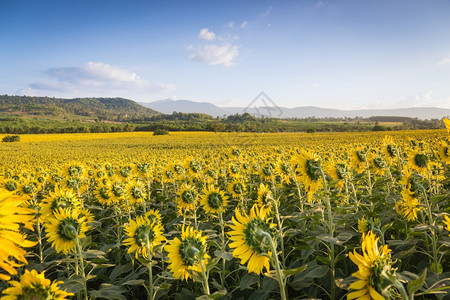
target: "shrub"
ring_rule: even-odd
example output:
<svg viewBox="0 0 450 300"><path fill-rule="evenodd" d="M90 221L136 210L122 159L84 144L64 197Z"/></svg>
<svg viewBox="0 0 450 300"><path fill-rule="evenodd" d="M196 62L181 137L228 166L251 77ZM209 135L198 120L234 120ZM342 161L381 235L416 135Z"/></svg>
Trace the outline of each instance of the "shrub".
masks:
<svg viewBox="0 0 450 300"><path fill-rule="evenodd" d="M2 141L5 142L16 142L20 141L20 136L16 135L9 135L11 136L6 136L2 138Z"/></svg>
<svg viewBox="0 0 450 300"><path fill-rule="evenodd" d="M169 131L165 129L156 129L153 134L154 135L168 135L169 133Z"/></svg>

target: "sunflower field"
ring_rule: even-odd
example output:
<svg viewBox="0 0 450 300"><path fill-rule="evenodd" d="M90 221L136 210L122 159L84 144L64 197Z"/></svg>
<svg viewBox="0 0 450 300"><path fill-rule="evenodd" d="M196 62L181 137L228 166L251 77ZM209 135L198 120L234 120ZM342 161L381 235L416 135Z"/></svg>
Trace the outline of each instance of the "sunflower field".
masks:
<svg viewBox="0 0 450 300"><path fill-rule="evenodd" d="M182 132L161 136L144 133L22 135L18 143L0 143L0 288L3 299L329 299L450 299L450 133L439 129L383 133L296 133L246 134Z"/></svg>

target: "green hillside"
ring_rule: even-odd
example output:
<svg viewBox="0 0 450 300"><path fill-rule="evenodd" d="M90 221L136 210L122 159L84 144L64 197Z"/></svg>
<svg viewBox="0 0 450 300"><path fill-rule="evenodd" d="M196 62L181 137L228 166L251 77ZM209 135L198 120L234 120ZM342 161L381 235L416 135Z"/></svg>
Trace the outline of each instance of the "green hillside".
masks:
<svg viewBox="0 0 450 300"><path fill-rule="evenodd" d="M142 106L131 100L120 98L79 98L69 99L46 97L12 96L5 95L0 95L0 112L2 117L10 117L14 116L23 118L46 119L62 121L73 120L116 121L121 121L134 120L153 116L160 113L156 111Z"/></svg>

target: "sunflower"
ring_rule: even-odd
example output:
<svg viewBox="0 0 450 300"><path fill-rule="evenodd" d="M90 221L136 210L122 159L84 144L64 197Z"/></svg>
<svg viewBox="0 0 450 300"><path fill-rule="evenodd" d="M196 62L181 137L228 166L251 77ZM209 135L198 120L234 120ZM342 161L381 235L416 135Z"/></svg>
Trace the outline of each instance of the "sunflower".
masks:
<svg viewBox="0 0 450 300"><path fill-rule="evenodd" d="M126 183L126 195L128 196L129 202L132 205L143 202L146 195L146 187L142 181L134 180L132 180Z"/></svg>
<svg viewBox="0 0 450 300"><path fill-rule="evenodd" d="M429 160L428 156L425 152L417 150L411 150L408 154L408 163L409 167L410 167L418 173L424 176L427 176L427 172Z"/></svg>
<svg viewBox="0 0 450 300"><path fill-rule="evenodd" d="M306 151L302 150L300 155L295 158L294 159L296 163L296 172L299 172L300 176L300 180L305 187L307 194L308 201L311 201L313 196L323 185L321 173L321 166L320 161L317 155L311 152Z"/></svg>
<svg viewBox="0 0 450 300"><path fill-rule="evenodd" d="M392 160L393 159L397 156L398 152L399 151L398 146L395 145L394 140L392 136L388 136L386 135L383 140L382 152L388 160Z"/></svg>
<svg viewBox="0 0 450 300"><path fill-rule="evenodd" d="M86 237L85 232L90 228L86 223L87 216L81 216L79 210L74 210L58 208L51 218L48 219L48 223L46 225L46 230L49 242L52 242L52 245L57 252L62 252L66 254L74 249L76 245L76 238L80 239Z"/></svg>
<svg viewBox="0 0 450 300"><path fill-rule="evenodd" d="M413 221L417 220L417 212L421 211L424 207L420 207L420 203L416 197L414 197L414 192L411 192L408 188L404 188L401 194L402 196L402 201L397 202L396 205L396 209L398 213L403 215L408 221Z"/></svg>
<svg viewBox="0 0 450 300"><path fill-rule="evenodd" d="M446 230L450 232L450 217L448 216L444 216L444 218L443 222L446 227L445 228ZM450 234L449 235L450 237Z"/></svg>
<svg viewBox="0 0 450 300"><path fill-rule="evenodd" d="M263 180L267 181L271 181L274 177L276 175L275 172L275 166L273 163L269 162L267 163L261 167L260 171L260 175Z"/></svg>
<svg viewBox="0 0 450 300"><path fill-rule="evenodd" d="M181 211L189 210L193 210L194 208L194 204L196 204L197 200L197 195L196 191L194 187L185 183L181 186L181 187L179 192L177 194L176 201L179 209L183 210Z"/></svg>
<svg viewBox="0 0 450 300"><path fill-rule="evenodd" d="M324 167L326 172L332 179L336 180L338 185L342 188L344 185L345 178L347 180L349 175L347 165L343 162L337 162L334 158L330 158L327 162Z"/></svg>
<svg viewBox="0 0 450 300"><path fill-rule="evenodd" d="M365 171L367 167L368 159L368 152L364 150L361 148L357 148L352 151L351 156L351 160L352 166L355 170L357 173L361 173Z"/></svg>
<svg viewBox="0 0 450 300"><path fill-rule="evenodd" d="M272 207L272 203L270 202L273 198L273 194L268 185L266 185L262 183L260 183L260 185L258 189L257 198L257 204L261 207L271 208Z"/></svg>
<svg viewBox="0 0 450 300"><path fill-rule="evenodd" d="M20 232L20 224L24 224L28 227L32 226L32 221L34 218L35 211L31 209L22 207L21 206L25 199L10 192L4 190L0 190L0 268L12 275L17 275L17 272L15 268L21 265L14 260L27 265L27 261L25 257L26 251L22 249L36 245L36 242L26 240L26 235ZM10 276L6 274L0 273L0 280L9 280Z"/></svg>
<svg viewBox="0 0 450 300"><path fill-rule="evenodd" d="M268 216L269 211L265 208L254 205L250 211L250 217L244 210L242 215L238 209L235 210L235 214L232 219L231 231L227 233L232 242L229 244L230 248L234 248L232 255L240 260L243 265L248 261L247 267L249 272L260 274L262 273L264 268L269 271L270 267L268 254L270 257L272 254L270 246L265 239L265 235L261 234L264 232L274 236L272 228L276 226Z"/></svg>
<svg viewBox="0 0 450 300"><path fill-rule="evenodd" d="M144 258L148 259L149 255L148 250L150 250L154 255L154 248L162 243L166 239L163 235L163 228L160 223L155 220L151 220L146 216L137 216L135 220L130 220L129 225L125 225L125 232L129 238L125 239L123 242L124 245L129 246L128 253L136 252L136 259L141 253Z"/></svg>
<svg viewBox="0 0 450 300"><path fill-rule="evenodd" d="M72 293L68 293L57 286L62 283L62 281L54 282L53 283L48 279L45 278L44 271L41 273L39 273L35 270L25 270L25 273L20 277L20 281L11 281L7 282L13 287L6 288L3 292L4 296L0 299L10 300L23 299L30 299L41 300L52 299L57 300L70 299L66 297L75 295Z"/></svg>
<svg viewBox="0 0 450 300"><path fill-rule="evenodd" d="M102 183L97 186L93 191L94 195L99 202L100 204L108 206L114 203L113 199L114 200L111 189L112 188L111 183L107 182L106 183Z"/></svg>
<svg viewBox="0 0 450 300"><path fill-rule="evenodd" d="M183 225L180 240L177 236L172 240L163 248L168 252L169 264L168 268L176 279L187 280L192 277L189 272L201 273L201 259L205 266L210 257L207 253L207 249L206 240L208 236L203 236L201 231L194 230L191 226L185 227Z"/></svg>
<svg viewBox="0 0 450 300"><path fill-rule="evenodd" d="M356 252L356 250L349 252L349 257L358 267L358 271L352 274L352 276L360 279L352 283L349 287L349 289L354 290L347 295L347 299L374 299L378 300L385 299L375 288L379 289L382 282L381 273L389 268L391 262L390 259L390 250L386 244L380 248L378 246L378 240L379 240L371 230L367 234L363 234L362 239L362 255Z"/></svg>
<svg viewBox="0 0 450 300"><path fill-rule="evenodd" d="M276 166L276 174L280 176L282 181L289 185L291 182L291 178L293 170L292 166L287 162L282 160L278 162Z"/></svg>
<svg viewBox="0 0 450 300"><path fill-rule="evenodd" d="M80 209L82 205L80 201L76 195L73 191L66 188L61 188L56 187L54 192L50 192L49 195L44 198L42 203L42 207L41 211L44 218L46 218L52 215L57 212L59 208L66 209Z"/></svg>
<svg viewBox="0 0 450 300"><path fill-rule="evenodd" d="M239 199L243 196L246 189L245 185L243 184L242 180L239 180L233 179L233 181L228 184L228 191L234 199Z"/></svg>
<svg viewBox="0 0 450 300"><path fill-rule="evenodd" d="M439 145L438 146L438 154L442 161L443 162L449 164L450 162L450 148L446 141L440 141Z"/></svg>
<svg viewBox="0 0 450 300"><path fill-rule="evenodd" d="M443 119L444 125L446 126L449 136L450 134L450 119L444 118Z"/></svg>
<svg viewBox="0 0 450 300"><path fill-rule="evenodd" d="M376 156L372 158L370 162L371 162L372 169L375 175L382 176L386 173L386 170L388 167L387 163L385 162L381 156Z"/></svg>
<svg viewBox="0 0 450 300"><path fill-rule="evenodd" d="M227 205L227 201L229 197L225 195L225 193L218 188L215 188L210 186L209 188L205 188L201 191L204 193L200 197L200 203L203 207L206 213L211 213L215 214L219 213L219 209L221 208L223 212L224 209Z"/></svg>
<svg viewBox="0 0 450 300"><path fill-rule="evenodd" d="M145 215L145 217L149 219L152 223L154 220L156 224L162 224L162 217L159 211L158 210L150 209Z"/></svg>

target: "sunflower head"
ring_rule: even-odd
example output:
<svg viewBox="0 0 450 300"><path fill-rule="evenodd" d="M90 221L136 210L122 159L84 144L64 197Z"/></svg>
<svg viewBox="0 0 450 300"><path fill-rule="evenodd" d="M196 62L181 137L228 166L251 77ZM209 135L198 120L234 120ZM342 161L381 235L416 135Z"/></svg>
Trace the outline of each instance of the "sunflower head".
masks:
<svg viewBox="0 0 450 300"><path fill-rule="evenodd" d="M274 235L273 229L276 225L272 223L270 218L268 216L268 210L263 207L259 207L255 204L251 210L249 215L236 209L235 214L232 219L231 231L228 232L229 239L232 241L229 246L234 249L233 254L234 257L241 259L241 264L244 264L248 261L247 267L249 271L260 275L264 268L269 271L270 266L269 259L265 254L271 255L270 245L266 239L269 236L273 237Z"/></svg>
<svg viewBox="0 0 450 300"><path fill-rule="evenodd" d="M59 208L52 216L48 218L48 223L45 225L47 233L48 239L57 252L67 253L74 250L76 244L76 240L86 237L85 233L89 227L86 223L87 217L84 212L82 215L79 210L65 209Z"/></svg>
<svg viewBox="0 0 450 300"><path fill-rule="evenodd" d="M179 193L178 191L176 200L179 208L183 210L192 210L197 201L197 193L194 187L185 183L181 186Z"/></svg>
<svg viewBox="0 0 450 300"><path fill-rule="evenodd" d="M443 121L446 128L450 136L450 119L444 118Z"/></svg>
<svg viewBox="0 0 450 300"><path fill-rule="evenodd" d="M56 212L57 212L59 208L66 209L77 209L81 208L81 203L80 201L73 191L66 188L60 188L56 187L54 192L50 192L48 196L43 199L42 206L42 213L45 218L50 216Z"/></svg>
<svg viewBox="0 0 450 300"><path fill-rule="evenodd" d="M178 279L187 280L192 277L191 272L200 273L201 271L201 262L206 265L209 256L207 253L207 247L206 242L207 236L203 236L201 231L194 230L192 227L184 227L183 225L181 236L180 238L176 237L165 246L165 250L168 252L169 264L169 269L177 280Z"/></svg>
<svg viewBox="0 0 450 300"><path fill-rule="evenodd" d="M234 179L233 181L228 184L228 190L232 197L236 199L238 199L242 197L246 189L242 181Z"/></svg>
<svg viewBox="0 0 450 300"><path fill-rule="evenodd" d="M348 254L350 258L358 267L358 271L352 274L352 276L358 279L349 286L349 290L356 290L351 292L347 295L347 299L386 299L379 293L383 290L383 294L389 294L392 292L385 286L388 281L383 274L388 273L394 273L394 271L391 267L392 263L390 257L390 250L387 245L380 247L378 245L379 238L371 231L363 234L361 246L362 250L362 254L357 253L356 250Z"/></svg>
<svg viewBox="0 0 450 300"><path fill-rule="evenodd" d="M261 207L263 206L268 207L272 207L271 203L270 202L273 198L273 194L271 190L268 185L261 183L258 189L257 200L258 205Z"/></svg>
<svg viewBox="0 0 450 300"><path fill-rule="evenodd" d="M445 228L449 233L449 237L450 235L450 217L448 216L444 216L443 225L444 223Z"/></svg>
<svg viewBox="0 0 450 300"><path fill-rule="evenodd" d="M68 299L69 296L73 296L73 293L68 293L57 286L63 282L61 281L52 283L50 280L45 278L44 271L41 273L39 273L35 270L25 270L25 273L20 277L20 281L11 281L7 282L13 287L6 288L3 292L5 299L27 299L40 300L57 299L59 300Z"/></svg>
<svg viewBox="0 0 450 300"><path fill-rule="evenodd" d="M219 209L224 210L227 204L227 201L229 197L225 195L225 193L218 188L210 187L207 189L203 189L204 194L199 197L201 198L200 202L206 212L215 214L219 213Z"/></svg>
<svg viewBox="0 0 450 300"><path fill-rule="evenodd" d="M152 220L146 216L139 216L134 220L130 220L129 225L125 225L125 232L130 237L124 240L124 245L129 246L128 253L136 252L136 258L141 254L146 260L149 256L149 254L154 254L154 248L160 245L166 238L162 235L163 231L161 224L156 222L156 219Z"/></svg>

